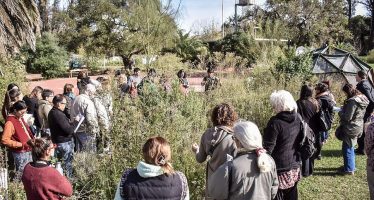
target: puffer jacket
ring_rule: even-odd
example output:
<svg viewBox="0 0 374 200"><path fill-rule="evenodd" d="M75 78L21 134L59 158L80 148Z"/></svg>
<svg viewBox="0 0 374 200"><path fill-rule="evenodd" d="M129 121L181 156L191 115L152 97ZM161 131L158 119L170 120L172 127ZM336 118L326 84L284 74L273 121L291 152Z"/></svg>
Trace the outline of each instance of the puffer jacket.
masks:
<svg viewBox="0 0 374 200"><path fill-rule="evenodd" d="M85 118L83 122L79 127L77 132L82 132L87 133L94 136L99 133L99 127L98 123L97 112L95 106L93 102L88 95L84 94L79 94L75 99L72 105L71 110L72 119L73 119L80 114L84 116Z"/></svg>
<svg viewBox="0 0 374 200"><path fill-rule="evenodd" d="M363 130L364 120L363 120L366 108L369 104L369 100L365 97L367 96L360 94L362 95L357 95L346 100L342 109L339 113L340 120L340 124L337 130L339 136L340 134L342 140L346 142L350 147L355 146L357 142L357 138L362 134Z"/></svg>
<svg viewBox="0 0 374 200"><path fill-rule="evenodd" d="M48 119L48 115L50 111L53 107L47 100L41 100L39 101L38 112L40 125L42 129L46 129L49 128Z"/></svg>

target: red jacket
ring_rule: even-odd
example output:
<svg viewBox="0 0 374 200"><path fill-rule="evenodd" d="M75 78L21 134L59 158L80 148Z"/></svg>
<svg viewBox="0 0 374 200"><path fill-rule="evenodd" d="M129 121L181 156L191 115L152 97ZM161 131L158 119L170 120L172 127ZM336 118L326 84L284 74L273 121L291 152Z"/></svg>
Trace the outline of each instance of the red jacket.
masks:
<svg viewBox="0 0 374 200"><path fill-rule="evenodd" d="M31 148L26 144L29 139L33 139L34 137L31 132L31 131L26 123L23 119L23 118L18 119L13 115L8 115L6 124L5 125L2 137L2 143L9 148L10 148L11 151L16 152L26 152L31 151Z"/></svg>
<svg viewBox="0 0 374 200"><path fill-rule="evenodd" d="M47 165L43 166L34 166L30 163L25 166L23 173L22 180L26 192L27 200L59 200L64 198L62 197L70 197L73 192L72 186L66 177L62 176L57 170Z"/></svg>

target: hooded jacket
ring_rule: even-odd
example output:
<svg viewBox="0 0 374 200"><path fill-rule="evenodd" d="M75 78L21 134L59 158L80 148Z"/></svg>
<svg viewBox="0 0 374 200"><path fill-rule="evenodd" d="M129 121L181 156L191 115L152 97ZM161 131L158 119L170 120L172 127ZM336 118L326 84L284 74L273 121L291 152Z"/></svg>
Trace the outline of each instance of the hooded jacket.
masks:
<svg viewBox="0 0 374 200"><path fill-rule="evenodd" d="M117 188L114 200L135 199L164 199L189 200L189 192L187 180L184 174L177 171L171 174L165 174L163 169L159 166L148 164L144 162L140 161L136 169L130 169L125 171Z"/></svg>
<svg viewBox="0 0 374 200"><path fill-rule="evenodd" d="M357 142L357 138L362 134L363 130L364 120L364 116L366 108L369 104L369 100L365 97L367 96L360 94L362 95L357 95L346 100L342 109L339 113L340 120L340 124L337 130L342 140L346 142L350 147L355 146Z"/></svg>
<svg viewBox="0 0 374 200"><path fill-rule="evenodd" d="M78 132L82 132L90 134L92 136L96 136L99 132L99 126L98 122L97 111L93 102L88 95L84 94L79 94L75 99L72 105L71 110L71 117L72 119L79 115L80 114L85 117L84 121L83 122L79 127L77 131Z"/></svg>
<svg viewBox="0 0 374 200"><path fill-rule="evenodd" d="M254 151L250 152L238 153L237 157L232 161L227 162L219 167L211 176L208 181L210 182L209 187L209 194L215 199L245 200L268 200L273 199L277 193L279 184L277 174L276 167L273 159L271 159L271 170L268 172L260 172L257 162L258 157Z"/></svg>
<svg viewBox="0 0 374 200"><path fill-rule="evenodd" d="M297 112L290 111L285 111L277 114L270 119L265 129L263 137L264 149L266 149L273 158L276 164L277 172L286 172L292 169L296 169L300 167L301 158L298 152L299 145L302 139L301 128L301 122Z"/></svg>

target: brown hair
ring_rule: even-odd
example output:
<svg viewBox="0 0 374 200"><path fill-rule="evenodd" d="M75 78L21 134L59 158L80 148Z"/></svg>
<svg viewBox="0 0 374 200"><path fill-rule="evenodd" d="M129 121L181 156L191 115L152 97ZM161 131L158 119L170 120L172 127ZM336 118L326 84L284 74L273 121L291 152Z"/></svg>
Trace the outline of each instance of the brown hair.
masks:
<svg viewBox="0 0 374 200"><path fill-rule="evenodd" d="M36 97L37 97L38 92L39 93L42 93L43 89L42 87L38 86L36 86L32 91L30 94L30 96L31 98Z"/></svg>
<svg viewBox="0 0 374 200"><path fill-rule="evenodd" d="M362 79L366 79L367 77L366 73L363 71L358 71L357 73L358 77L360 77Z"/></svg>
<svg viewBox="0 0 374 200"><path fill-rule="evenodd" d="M346 93L348 98L350 98L355 96L361 94L352 84L347 83L343 86L342 90Z"/></svg>
<svg viewBox="0 0 374 200"><path fill-rule="evenodd" d="M164 137L156 136L158 137L153 137L148 139L144 145L142 149L143 155L143 157L146 163L154 165L161 166L166 174L170 174L175 172L173 168L169 162L171 159L171 151L170 146L166 139L162 138Z"/></svg>
<svg viewBox="0 0 374 200"><path fill-rule="evenodd" d="M73 92L74 86L75 85L69 84L65 84L64 87L63 94L68 94Z"/></svg>
<svg viewBox="0 0 374 200"><path fill-rule="evenodd" d="M32 156L34 161L40 160L41 158L45 156L46 153L52 143L50 137L44 137L46 138L41 137L43 138L30 139L27 143L32 149Z"/></svg>
<svg viewBox="0 0 374 200"><path fill-rule="evenodd" d="M238 120L238 116L234 109L234 107L226 103L222 103L214 107L211 117L211 119L213 123L214 126L222 125L226 126L233 127L234 123Z"/></svg>

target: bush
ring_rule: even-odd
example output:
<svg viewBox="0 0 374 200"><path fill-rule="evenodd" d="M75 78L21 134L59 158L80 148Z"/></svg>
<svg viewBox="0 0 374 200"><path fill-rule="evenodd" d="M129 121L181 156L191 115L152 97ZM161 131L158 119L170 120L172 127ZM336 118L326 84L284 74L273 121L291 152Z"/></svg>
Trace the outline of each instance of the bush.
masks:
<svg viewBox="0 0 374 200"><path fill-rule="evenodd" d="M299 79L304 80L309 80L312 76L312 61L311 57L312 56L307 53L302 54L297 56L295 53L295 49L286 50L285 57L279 57L277 62L275 66L276 67L272 69L272 73L278 82L283 83L284 87L287 87L291 80Z"/></svg>
<svg viewBox="0 0 374 200"><path fill-rule="evenodd" d="M369 63L374 63L374 50L371 50L368 54L366 58L366 61Z"/></svg>
<svg viewBox="0 0 374 200"><path fill-rule="evenodd" d="M42 73L43 77L50 78L62 76L64 75L67 69L68 61L68 55L66 50L58 45L58 40L53 34L49 33L44 33L41 38L37 40L36 44L36 48L35 52L34 52L27 48L22 49L22 57L26 60L24 60L27 67L27 72L34 73Z"/></svg>

